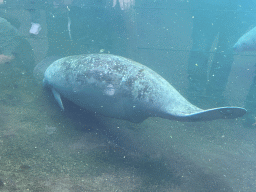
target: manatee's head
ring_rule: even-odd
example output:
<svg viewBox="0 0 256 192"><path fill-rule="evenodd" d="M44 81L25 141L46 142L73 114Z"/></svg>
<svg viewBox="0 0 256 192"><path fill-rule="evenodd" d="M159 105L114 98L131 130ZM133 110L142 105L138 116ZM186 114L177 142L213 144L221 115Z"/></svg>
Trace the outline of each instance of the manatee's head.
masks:
<svg viewBox="0 0 256 192"><path fill-rule="evenodd" d="M44 74L47 68L55 61L61 58L58 56L50 56L52 57L48 57L43 60L39 63L38 63L34 69L33 74L36 80L40 85L41 83L44 78Z"/></svg>
<svg viewBox="0 0 256 192"><path fill-rule="evenodd" d="M244 48L246 48L246 44L244 43L240 44L242 43L239 43L239 41L233 46L233 50L236 52L243 52Z"/></svg>
<svg viewBox="0 0 256 192"><path fill-rule="evenodd" d="M43 80L43 85L44 87L48 87L49 85L48 81L45 77Z"/></svg>
<svg viewBox="0 0 256 192"><path fill-rule="evenodd" d="M256 49L256 38L252 38L252 37L250 38L246 36L242 36L233 47L234 51L237 52L253 51L255 51Z"/></svg>

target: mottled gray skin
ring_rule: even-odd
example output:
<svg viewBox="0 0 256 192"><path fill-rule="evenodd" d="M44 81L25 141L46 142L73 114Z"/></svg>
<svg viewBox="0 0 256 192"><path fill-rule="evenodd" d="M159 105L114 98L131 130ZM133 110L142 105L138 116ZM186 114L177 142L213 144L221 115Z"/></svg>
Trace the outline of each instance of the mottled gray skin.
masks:
<svg viewBox="0 0 256 192"><path fill-rule="evenodd" d="M159 117L184 121L212 120L219 118L234 118L245 113L245 109L235 108L225 108L213 109L206 111L195 106L190 103L163 78L154 71L143 65L134 61L118 56L107 54L92 54L88 55L82 55L66 57L58 60L48 67L44 76L44 84L52 89L53 93L57 93L81 107L106 116L128 120L132 122L140 122L149 117L157 116ZM233 116L234 112L232 110L239 113Z"/></svg>

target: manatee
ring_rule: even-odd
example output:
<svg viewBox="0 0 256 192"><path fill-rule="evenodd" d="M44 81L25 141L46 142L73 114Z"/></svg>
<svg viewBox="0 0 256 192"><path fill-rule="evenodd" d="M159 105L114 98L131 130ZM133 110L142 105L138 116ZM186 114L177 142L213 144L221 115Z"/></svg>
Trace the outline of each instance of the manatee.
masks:
<svg viewBox="0 0 256 192"><path fill-rule="evenodd" d="M244 108L234 107L224 107L205 110L198 108L189 102L168 82L158 74L149 68L135 61L119 56L108 54L90 54L86 55L80 55L65 57L55 61L45 70L43 82L45 86L51 89L54 96L62 110L64 109L62 97L66 98L82 108L89 110L95 113L110 117L128 120L132 122L138 123L143 121L149 117L159 117L172 120L183 121L206 121L218 119L230 119L242 116L247 112Z"/></svg>
<svg viewBox="0 0 256 192"><path fill-rule="evenodd" d="M236 52L252 51L256 51L256 27L255 27L246 33L241 37L239 39L233 47Z"/></svg>

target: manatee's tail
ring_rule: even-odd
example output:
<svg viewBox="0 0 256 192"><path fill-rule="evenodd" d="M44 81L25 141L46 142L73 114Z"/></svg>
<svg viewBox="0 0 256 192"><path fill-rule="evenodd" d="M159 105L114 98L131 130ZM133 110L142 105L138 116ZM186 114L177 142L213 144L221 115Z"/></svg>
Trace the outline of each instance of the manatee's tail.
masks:
<svg viewBox="0 0 256 192"><path fill-rule="evenodd" d="M246 113L246 109L237 107L223 107L219 108L216 108L205 110L200 111L195 113L189 114L185 114L177 116L176 116L173 118L179 121L191 121L189 122L198 121L209 121L219 119L232 119L237 118L242 116Z"/></svg>

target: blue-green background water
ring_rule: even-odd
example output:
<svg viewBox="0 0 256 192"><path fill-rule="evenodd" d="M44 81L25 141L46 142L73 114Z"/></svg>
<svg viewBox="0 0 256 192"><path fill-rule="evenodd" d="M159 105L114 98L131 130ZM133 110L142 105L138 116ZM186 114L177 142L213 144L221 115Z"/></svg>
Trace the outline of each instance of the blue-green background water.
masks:
<svg viewBox="0 0 256 192"><path fill-rule="evenodd" d="M203 191L256 191L255 146L256 130L254 126L256 112L254 108L254 65L256 60L254 52L237 54L232 51L232 46L238 38L255 25L251 15L255 14L252 2L227 1L181 1L175 0L137 1L134 8L124 12L117 7L113 8L100 1L89 3L80 0L69 6L54 8L52 2L38 1L34 5L29 2L9 1L1 7L0 14L18 30L18 45L11 52L16 58L0 65L0 191L43 191L47 192L68 191L72 192L93 191ZM104 117L90 113L75 106L68 101L64 101L66 112L61 111L53 97L42 85L42 76L34 77L33 70L39 62L45 63L47 58L52 56L62 57L76 54L97 53L101 52L120 55L137 61L149 67L161 75L191 102L202 108L216 107L229 105L233 106L248 107L248 115L237 119L189 123L172 121L159 118L150 118L138 125L126 121ZM41 12L36 18L43 28L37 36L30 35L31 11ZM68 29L68 17L71 21L71 40ZM205 65L200 65L204 59ZM5 51L3 46L1 53Z"/></svg>

